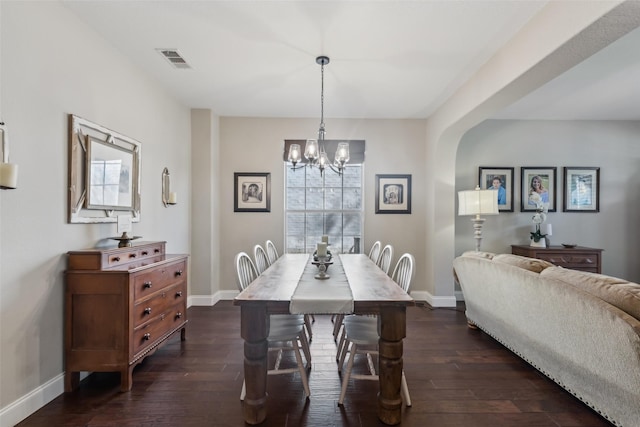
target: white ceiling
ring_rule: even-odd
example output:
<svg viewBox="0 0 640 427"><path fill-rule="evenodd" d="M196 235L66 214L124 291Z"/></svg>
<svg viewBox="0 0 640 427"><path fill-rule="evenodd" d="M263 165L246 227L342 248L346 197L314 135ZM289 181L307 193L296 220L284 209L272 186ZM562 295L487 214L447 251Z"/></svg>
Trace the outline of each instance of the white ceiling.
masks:
<svg viewBox="0 0 640 427"><path fill-rule="evenodd" d="M541 0L375 1L212 1L101 1L63 0L63 4L183 103L192 108L206 108L221 116L274 117L319 117L321 73L314 59L319 55L328 55L332 61L325 67L324 113L326 118L426 118L547 3ZM638 52L640 32L638 29L495 117L501 118L558 119L640 119L639 57L628 52ZM158 48L177 49L192 69L176 69L157 52Z"/></svg>

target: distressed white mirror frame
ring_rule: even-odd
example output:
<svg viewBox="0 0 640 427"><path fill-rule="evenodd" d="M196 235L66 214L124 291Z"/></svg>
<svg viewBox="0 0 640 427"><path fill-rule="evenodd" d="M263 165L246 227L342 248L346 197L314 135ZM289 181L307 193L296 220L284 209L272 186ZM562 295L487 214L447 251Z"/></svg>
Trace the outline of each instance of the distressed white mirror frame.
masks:
<svg viewBox="0 0 640 427"><path fill-rule="evenodd" d="M137 141L72 114L69 115L69 223L100 223L117 222L118 213L130 214L133 222L140 222L140 178L141 144ZM91 186L89 146L96 143L105 147L113 155L120 153L127 166L126 176L129 180L125 186L131 193L123 207L116 204L103 204L94 200L89 203L89 196L88 192ZM108 149L113 146L113 150Z"/></svg>

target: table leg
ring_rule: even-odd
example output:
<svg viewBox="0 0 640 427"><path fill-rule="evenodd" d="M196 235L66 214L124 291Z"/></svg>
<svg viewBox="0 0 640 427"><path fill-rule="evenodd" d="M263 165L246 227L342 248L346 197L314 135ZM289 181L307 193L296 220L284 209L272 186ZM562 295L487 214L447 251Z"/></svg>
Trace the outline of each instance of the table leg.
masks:
<svg viewBox="0 0 640 427"><path fill-rule="evenodd" d="M269 328L269 318L265 306L259 305L242 305L241 310L241 336L245 340L244 349L244 375L246 394L243 404L243 415L246 423L254 425L263 422L266 417L266 394L268 359L268 344L267 340Z"/></svg>
<svg viewBox="0 0 640 427"><path fill-rule="evenodd" d="M406 335L406 306L383 306L381 310L381 330L379 342L379 381L380 391L378 397L378 418L387 425L395 425L401 423L401 409L402 405L401 390L401 382L403 366L403 339Z"/></svg>

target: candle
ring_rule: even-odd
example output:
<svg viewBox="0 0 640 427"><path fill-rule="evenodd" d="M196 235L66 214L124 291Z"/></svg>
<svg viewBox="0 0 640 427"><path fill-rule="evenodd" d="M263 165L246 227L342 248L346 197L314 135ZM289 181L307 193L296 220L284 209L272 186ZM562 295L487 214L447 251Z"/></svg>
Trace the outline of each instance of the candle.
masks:
<svg viewBox="0 0 640 427"><path fill-rule="evenodd" d="M318 258L323 258L327 256L327 243L323 242L319 243L317 243L317 250L316 248Z"/></svg>
<svg viewBox="0 0 640 427"><path fill-rule="evenodd" d="M0 187L6 189L13 189L17 188L18 172L18 165L10 163L0 163Z"/></svg>
<svg viewBox="0 0 640 427"><path fill-rule="evenodd" d="M177 193L175 192L170 192L169 199L168 203L171 204L176 204L177 202Z"/></svg>
<svg viewBox="0 0 640 427"><path fill-rule="evenodd" d="M328 245L328 235L323 235L321 239L321 240L323 243L327 243Z"/></svg>

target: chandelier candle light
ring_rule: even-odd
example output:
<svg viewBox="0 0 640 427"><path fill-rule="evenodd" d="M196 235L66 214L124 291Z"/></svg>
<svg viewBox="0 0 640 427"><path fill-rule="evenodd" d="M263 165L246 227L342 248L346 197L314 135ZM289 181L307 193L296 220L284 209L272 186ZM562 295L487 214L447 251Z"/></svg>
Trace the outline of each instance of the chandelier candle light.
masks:
<svg viewBox="0 0 640 427"><path fill-rule="evenodd" d="M340 142L336 150L334 162L332 165L330 162L324 146L325 136L324 111L324 66L331 62L328 56L317 56L316 61L321 67L321 116L317 139L307 139L305 147L304 156L307 160L309 165L318 167L322 176L326 166L335 172L340 174L350 159L348 142ZM297 169L296 164L301 161L302 157L301 148L299 144L291 144L287 160L293 164L293 170Z"/></svg>
<svg viewBox="0 0 640 427"><path fill-rule="evenodd" d="M473 215L472 220L474 231L474 236L476 240L476 252L479 252L482 238L482 227L485 219L480 217L480 215L495 215L499 214L497 199L498 195L496 190L481 190L479 186L476 186L475 190L458 191L459 205L459 210L458 215Z"/></svg>

